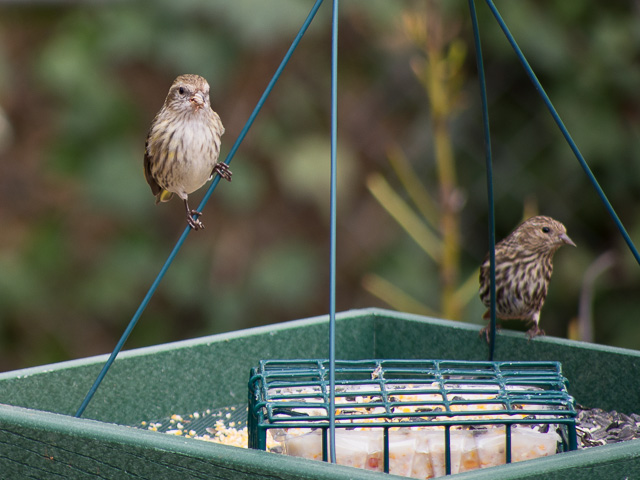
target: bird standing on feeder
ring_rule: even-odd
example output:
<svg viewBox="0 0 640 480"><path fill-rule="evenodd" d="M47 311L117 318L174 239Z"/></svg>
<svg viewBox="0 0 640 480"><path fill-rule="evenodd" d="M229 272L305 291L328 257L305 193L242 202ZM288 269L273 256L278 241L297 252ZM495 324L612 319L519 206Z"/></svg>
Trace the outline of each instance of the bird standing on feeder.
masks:
<svg viewBox="0 0 640 480"><path fill-rule="evenodd" d="M220 151L221 137L225 130L217 113L211 108L209 93L210 87L206 80L198 75L187 74L177 77L171 86L163 106L154 119L146 140L144 160L145 177L156 199L156 203L169 201L175 192L185 203L188 225L195 230L205 227L199 219L194 219L192 215L200 216L201 212L189 208L188 195L199 189L216 173L230 182L232 174L226 163L217 163Z"/></svg>
<svg viewBox="0 0 640 480"><path fill-rule="evenodd" d="M547 216L535 216L523 222L509 235L495 245L496 282L496 318L505 320L519 319L532 322L533 326L526 332L529 339L539 335L544 335L544 331L539 328L540 312L546 298L553 267L552 261L554 253L563 245L576 245L569 237L563 224ZM486 307L490 309L490 265L489 254L487 254L480 269L480 298ZM489 342L490 325L481 330L480 334L484 334ZM484 320L490 318L489 309L483 316Z"/></svg>

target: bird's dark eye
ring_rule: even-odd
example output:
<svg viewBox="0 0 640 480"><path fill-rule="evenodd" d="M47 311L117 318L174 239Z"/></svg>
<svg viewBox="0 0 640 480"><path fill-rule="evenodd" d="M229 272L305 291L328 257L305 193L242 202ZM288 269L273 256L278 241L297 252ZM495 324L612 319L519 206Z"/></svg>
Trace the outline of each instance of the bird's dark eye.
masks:
<svg viewBox="0 0 640 480"><path fill-rule="evenodd" d="M549 227L545 226L546 227L542 227L542 232L545 233L549 233L551 231Z"/></svg>
<svg viewBox="0 0 640 480"><path fill-rule="evenodd" d="M181 95L182 95L186 92L185 91L184 87L179 87L179 90L178 90Z"/></svg>

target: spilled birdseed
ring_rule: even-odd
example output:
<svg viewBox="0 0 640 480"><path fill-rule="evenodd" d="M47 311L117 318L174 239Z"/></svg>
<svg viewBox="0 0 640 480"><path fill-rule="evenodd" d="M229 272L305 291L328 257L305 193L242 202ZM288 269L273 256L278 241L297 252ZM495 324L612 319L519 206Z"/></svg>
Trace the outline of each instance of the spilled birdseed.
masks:
<svg viewBox="0 0 640 480"><path fill-rule="evenodd" d="M615 443L640 438L640 415L633 413L628 415L614 411L607 412L599 408L586 408L576 404L578 415L576 421L576 427L579 446L583 448Z"/></svg>
<svg viewBox="0 0 640 480"><path fill-rule="evenodd" d="M207 441L246 448L248 444L248 437L246 425L247 417L247 408L246 404L213 409L209 409L202 412L196 412L189 414L175 414L168 418L153 422L143 422L135 427L162 433Z"/></svg>
<svg viewBox="0 0 640 480"><path fill-rule="evenodd" d="M152 431L244 448L248 448L247 415L247 405L236 405L183 415L175 414L169 418L154 422L142 422L134 427ZM640 415L633 413L628 415L614 411L605 411L599 408L587 408L580 405L575 405L578 412L576 420L577 439L579 448L586 448L621 442L640 438ZM267 445L270 451L278 450L278 443L274 441L274 445Z"/></svg>

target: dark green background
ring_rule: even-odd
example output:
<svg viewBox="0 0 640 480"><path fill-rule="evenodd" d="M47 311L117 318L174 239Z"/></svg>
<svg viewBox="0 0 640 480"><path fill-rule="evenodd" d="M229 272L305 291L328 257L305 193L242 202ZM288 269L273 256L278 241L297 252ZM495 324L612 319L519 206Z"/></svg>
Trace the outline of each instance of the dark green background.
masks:
<svg viewBox="0 0 640 480"><path fill-rule="evenodd" d="M175 75L189 72L204 75L211 85L212 103L224 122L223 155L228 152L311 7L311 0L158 1L10 2L0 5L0 109L10 129L0 127L0 371L103 353L112 349L185 225L182 205L177 200L157 207L142 174L142 155L147 129ZM322 314L328 310L328 223L330 3L326 1L232 163L234 182L221 184L204 211L205 231L192 233L126 346L131 348ZM471 276L487 250L487 210L480 106L467 1L342 0L339 45L339 188L337 309L386 305L363 289L362 278L374 272L438 311L440 292L436 265L383 210L366 188L367 177L379 171L403 195L386 158L388 148L401 147L433 197L437 191L429 99L409 66L420 53L406 38L401 15L428 8L429 18L463 46L462 97L449 122L462 204L460 277ZM482 1L477 3L486 62L494 152L497 235L501 239L520 221L525 203L564 222L578 249L561 249L541 323L548 334L567 337L569 320L577 315L581 284L587 267L602 253L613 250L616 264L596 281L593 313L597 343L639 349L640 325L636 320L640 271ZM634 240L640 238L640 42L639 13L633 2L562 2L521 0L496 3ZM477 298L463 308L460 320L481 324L482 306Z"/></svg>

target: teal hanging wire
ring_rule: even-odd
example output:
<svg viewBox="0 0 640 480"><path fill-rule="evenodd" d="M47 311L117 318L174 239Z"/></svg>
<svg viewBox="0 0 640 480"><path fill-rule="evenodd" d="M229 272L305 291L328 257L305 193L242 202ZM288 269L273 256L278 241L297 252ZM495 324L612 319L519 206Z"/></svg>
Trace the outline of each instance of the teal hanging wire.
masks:
<svg viewBox="0 0 640 480"><path fill-rule="evenodd" d="M187 226L178 240L128 325L114 349L76 413L74 417L81 417L122 348L127 340L163 278L171 265L191 230L191 228ZM315 16L323 0L316 0L310 12L261 97L234 144L225 159L224 163L229 164L233 158L277 81ZM197 209L201 212L221 179L216 175Z"/></svg>
<svg viewBox="0 0 640 480"><path fill-rule="evenodd" d="M336 206L337 196L336 192L337 184L337 157L336 153L337 147L337 60L338 38L338 0L333 0L332 24L331 59L331 168L330 191L330 300L329 311L330 315L329 330L330 395L329 416L330 424L329 447L329 458L331 463L336 463L335 432L335 360L336 356L335 345L335 307L336 285Z"/></svg>
<svg viewBox="0 0 640 480"><path fill-rule="evenodd" d="M624 239L638 264L640 264L640 255L634 244L616 213L586 162L545 91L522 52L494 4L491 0L485 0L510 44L514 50L518 58L525 70L527 75L542 98L553 118L580 164L614 222Z"/></svg>
<svg viewBox="0 0 640 480"><path fill-rule="evenodd" d="M468 0L473 29L475 50L481 98L486 168L488 207L489 241L490 271L490 327L491 325L489 348L489 361L493 361L494 357L496 332L496 297L495 274L495 213L493 186L493 175L491 141L485 76L478 22L474 0Z"/></svg>

